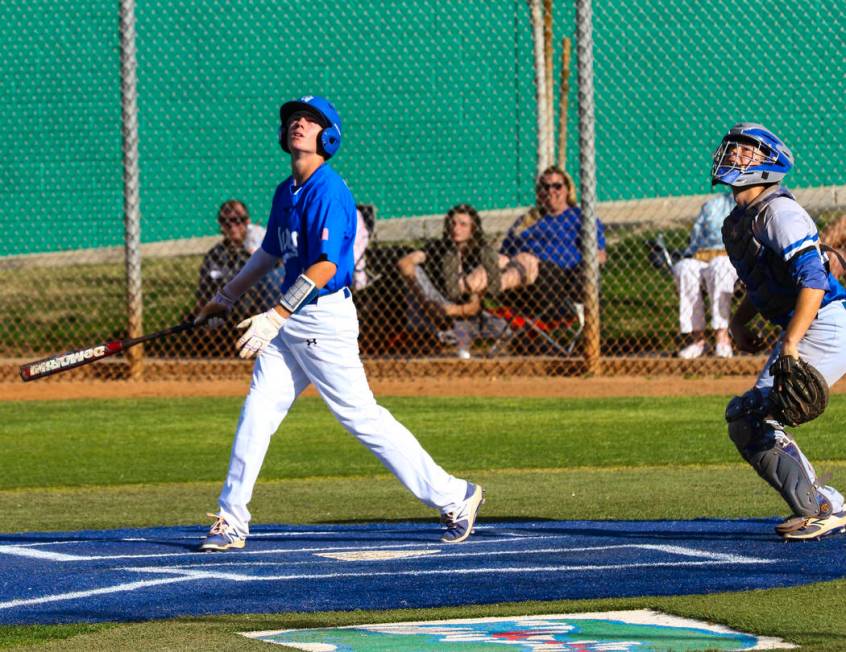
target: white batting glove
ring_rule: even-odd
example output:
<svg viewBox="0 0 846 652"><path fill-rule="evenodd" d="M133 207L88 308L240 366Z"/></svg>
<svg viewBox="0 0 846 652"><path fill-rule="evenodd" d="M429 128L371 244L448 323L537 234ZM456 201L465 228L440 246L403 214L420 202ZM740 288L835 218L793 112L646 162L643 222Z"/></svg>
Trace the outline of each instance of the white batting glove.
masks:
<svg viewBox="0 0 846 652"><path fill-rule="evenodd" d="M238 341L236 345L239 350L239 356L244 359L251 358L260 353L278 333L287 320L274 309L270 309L266 312L251 317L239 323L236 328L247 329Z"/></svg>

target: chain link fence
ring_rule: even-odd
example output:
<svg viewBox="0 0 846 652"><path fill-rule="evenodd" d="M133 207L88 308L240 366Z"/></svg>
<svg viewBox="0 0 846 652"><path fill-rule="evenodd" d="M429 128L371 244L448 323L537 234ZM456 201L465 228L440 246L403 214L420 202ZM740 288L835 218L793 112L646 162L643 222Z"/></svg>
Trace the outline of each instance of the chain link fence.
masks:
<svg viewBox="0 0 846 652"><path fill-rule="evenodd" d="M134 8L136 65L127 64L118 6L87 0L0 4L0 133L4 154L0 169L0 374L10 381L23 361L179 323L230 277L260 242L275 187L289 174L288 159L276 143L279 104L306 93L330 97L344 120L344 143L332 163L354 192L369 241L360 257L354 296L361 321L360 349L373 375L605 373L748 373L762 361L725 350L719 311L712 311L711 293L724 313L743 291L719 265L719 243L691 250L693 223L713 194L709 179L711 153L728 127L740 120L760 121L781 136L797 156L796 168L785 180L833 244L839 245L837 221L846 211L846 165L843 154L846 5L789 1L765 8L758 2L592 1L595 186L599 277L599 310L585 310L585 233L580 213L583 180L579 90L589 81L580 70L576 4L561 0L373 2L137 1ZM240 311L220 331L196 331L147 344L135 363L145 378L244 375L248 369L234 354L234 325L239 317L273 305L280 273L277 269L243 301ZM139 245L127 254L125 173L127 88L120 75L137 75ZM128 377L129 365L121 358L72 371L79 377ZM140 307L131 305L131 260L140 253ZM598 328L599 367L587 364L590 328ZM456 242L469 219L470 244ZM742 34L732 26L736 16L745 16Z"/></svg>

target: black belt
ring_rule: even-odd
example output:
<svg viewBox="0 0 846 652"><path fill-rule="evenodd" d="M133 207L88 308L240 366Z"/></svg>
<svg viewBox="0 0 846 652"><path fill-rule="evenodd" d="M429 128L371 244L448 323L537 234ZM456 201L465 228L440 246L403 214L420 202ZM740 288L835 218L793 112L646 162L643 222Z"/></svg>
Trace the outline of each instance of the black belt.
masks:
<svg viewBox="0 0 846 652"><path fill-rule="evenodd" d="M322 295L319 295L313 299L311 303L318 304L322 298L323 299L333 296L342 291L344 298L351 298L351 290L347 287L342 288L342 289L335 292Z"/></svg>

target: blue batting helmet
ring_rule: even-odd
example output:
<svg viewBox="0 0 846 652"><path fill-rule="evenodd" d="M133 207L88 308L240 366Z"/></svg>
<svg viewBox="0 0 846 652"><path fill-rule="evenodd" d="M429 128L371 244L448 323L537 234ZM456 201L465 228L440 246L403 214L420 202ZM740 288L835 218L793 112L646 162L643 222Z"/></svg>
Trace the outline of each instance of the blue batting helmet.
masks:
<svg viewBox="0 0 846 652"><path fill-rule="evenodd" d="M758 123L736 123L724 137L713 155L712 175L712 185L720 183L734 187L768 184L779 182L793 167L794 158L788 147L773 133ZM754 148L753 161L747 165L742 165L732 155L734 150L741 145Z"/></svg>
<svg viewBox="0 0 846 652"><path fill-rule="evenodd" d="M315 116L323 128L318 137L318 152L328 159L336 153L341 144L341 119L333 104L326 99L318 96L304 96L298 99L284 103L280 108L280 117L281 123L279 137L280 144L284 151L290 152L287 142L287 124L292 115L298 111L306 111Z"/></svg>

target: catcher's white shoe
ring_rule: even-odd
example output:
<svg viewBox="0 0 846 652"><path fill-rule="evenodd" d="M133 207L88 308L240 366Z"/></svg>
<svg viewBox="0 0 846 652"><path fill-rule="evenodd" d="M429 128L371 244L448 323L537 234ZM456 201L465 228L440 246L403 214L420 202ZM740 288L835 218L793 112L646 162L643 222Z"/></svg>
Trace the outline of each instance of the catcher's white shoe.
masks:
<svg viewBox="0 0 846 652"><path fill-rule="evenodd" d="M828 535L846 532L846 510L826 516L808 517L797 517L789 519L775 528L786 541L794 541L817 540Z"/></svg>
<svg viewBox="0 0 846 652"><path fill-rule="evenodd" d="M208 535L200 546L200 551L223 551L244 548L246 540L244 536L240 535L232 526L228 524L223 516L209 513L209 517L216 519L210 530Z"/></svg>
<svg viewBox="0 0 846 652"><path fill-rule="evenodd" d="M440 540L445 543L459 543L464 541L472 534L474 525L480 508L485 501L484 489L479 485L468 482L467 497L458 511L442 513L441 522L446 529Z"/></svg>

